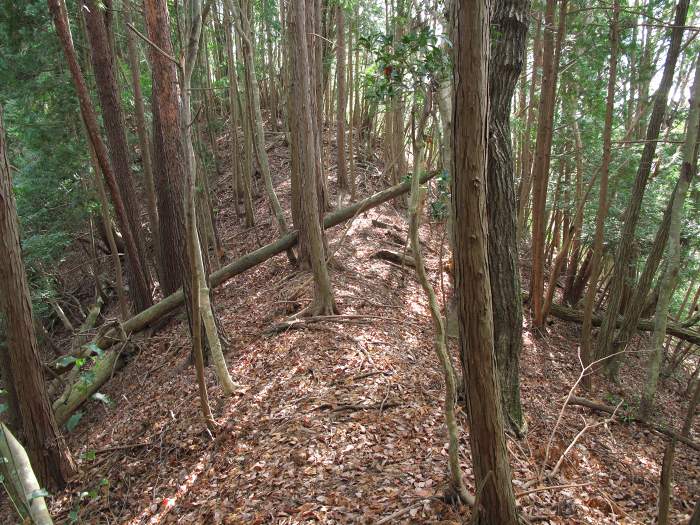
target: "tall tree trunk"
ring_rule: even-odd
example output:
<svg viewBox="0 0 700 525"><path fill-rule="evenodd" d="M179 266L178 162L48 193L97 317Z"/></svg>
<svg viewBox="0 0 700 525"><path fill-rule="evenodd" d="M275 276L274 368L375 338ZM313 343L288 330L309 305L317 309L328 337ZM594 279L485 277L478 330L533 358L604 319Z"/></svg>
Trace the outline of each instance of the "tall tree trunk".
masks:
<svg viewBox="0 0 700 525"><path fill-rule="evenodd" d="M243 174L238 136L238 128L239 122L245 122L239 112L239 94L236 70L236 64L233 45L233 25L228 1L224 3L224 23L226 34L226 46L229 104L229 133L231 137L232 158L231 162L232 176L236 213L239 214L239 205L242 200L244 204L245 224L246 228L254 227L255 221L253 210L251 190L248 177Z"/></svg>
<svg viewBox="0 0 700 525"><path fill-rule="evenodd" d="M532 327L536 334L544 329L544 267L546 226L547 222L546 211L546 199L548 186L554 112L556 101L556 92L559 58L565 27L567 0L561 0L559 15L559 26L555 43L553 30L554 26L556 0L546 0L545 23L543 42L543 74L539 110L539 119L534 162L532 171L533 197L532 213L533 217L532 240L532 271L530 292L532 315Z"/></svg>
<svg viewBox="0 0 700 525"><path fill-rule="evenodd" d="M90 140L95 150L100 167L107 184L126 248L127 261L133 273L132 292L132 298L136 306L144 302L151 302L149 280L146 270L142 265L139 246L132 232L129 215L125 207L109 157L106 147L100 136L97 119L74 48L64 0L47 0L52 16L57 34L67 60L80 105L82 117Z"/></svg>
<svg viewBox="0 0 700 525"><path fill-rule="evenodd" d="M128 25L125 30L127 41L127 49L135 106L135 115L144 175L144 182L146 193L146 202L159 279L161 273L160 268L162 257L160 251L160 243L158 237L159 230L154 178L152 169L151 146L146 125L144 98L141 91L140 66L137 43L133 32L128 26L132 23L131 14L131 0L124 0L123 5L124 22Z"/></svg>
<svg viewBox="0 0 700 525"><path fill-rule="evenodd" d="M532 73L530 81L526 119L522 149L522 156L518 197L518 239L523 239L527 220L527 213L532 183L531 173L532 167L532 149L531 136L536 114L535 96L538 83L538 72L542 66L543 53L542 36L542 20L538 18L533 44L533 56Z"/></svg>
<svg viewBox="0 0 700 525"><path fill-rule="evenodd" d="M107 137L110 160L123 202L128 221L128 226L136 244L139 268L132 268L131 264L127 264L127 271L133 289L132 293L135 309L139 312L152 305L151 284L145 254L139 204L135 192L133 178L130 167L130 158L123 115L119 98L120 91L115 72L114 56L102 9L98 8L97 0L83 0L81 10L83 14L91 51L90 55L95 76L95 81L102 111L102 118ZM142 272L146 280L146 287L142 288L136 276Z"/></svg>
<svg viewBox="0 0 700 525"><path fill-rule="evenodd" d="M345 45L345 33L344 10L343 5L339 3L336 7L336 26L337 35L336 56L337 68L336 66L338 95L337 98L336 127L337 139L337 171L338 197L339 203L342 199L342 195L348 192L350 186L348 181L345 150L345 132L346 110L347 102L346 98L345 57L346 52Z"/></svg>
<svg viewBox="0 0 700 525"><path fill-rule="evenodd" d="M487 184L488 190L488 257L491 287L494 334L498 334L495 341L495 351L500 377L501 397L506 426L519 435L524 433L526 426L520 401L519 368L519 358L522 345L522 307L517 242L517 213L514 178L514 164L510 122L511 102L522 66L527 34L530 0L495 0L491 17L491 24L498 36L492 42L489 71L489 130Z"/></svg>
<svg viewBox="0 0 700 525"><path fill-rule="evenodd" d="M239 0L226 0L232 11L233 17L237 30L241 37L243 55L245 66L245 75L248 111L250 112L250 121L253 126L253 146L256 158L262 174L271 210L276 220L281 234L285 234L288 230L285 218L274 188L264 141L264 132L260 102L260 96L254 61L252 38L252 32L248 18L239 4ZM291 263L296 260L291 249L288 254Z"/></svg>
<svg viewBox="0 0 700 525"><path fill-rule="evenodd" d="M598 286L598 281L602 267L602 263L605 220L608 210L607 192L608 188L609 168L611 157L611 145L614 104L616 86L619 39L618 25L619 15L619 0L614 0L612 19L610 29L610 41L611 51L609 65L606 107L603 135L603 154L601 168L598 205L594 238L591 261L591 275L584 303L584 315L581 336L581 355L584 366L588 366L592 361L592 320L595 297ZM588 373L584 378L584 384L588 389L591 385L591 377Z"/></svg>
<svg viewBox="0 0 700 525"><path fill-rule="evenodd" d="M184 199L183 195L185 178L184 168L185 154L180 138L178 83L176 65L162 53L172 56L172 44L169 32L162 29L170 27L168 10L161 0L145 1L145 19L148 35L151 41L161 49L163 53L151 48L149 52L153 79L153 125L154 167L160 228L159 237L161 243L163 279L161 285L164 295L172 294L182 285L189 296L189 284L190 269L187 263L185 236Z"/></svg>
<svg viewBox="0 0 700 525"><path fill-rule="evenodd" d="M693 178L697 170L697 148L698 128L700 124L700 64L695 68L695 77L690 97L690 107L687 120L686 133L680 177L673 196L667 252L666 268L660 280L659 295L656 307L653 333L650 345L651 353L647 367L646 380L640 403L640 416L645 419L650 415L657 387L663 353L663 344L666 333L666 327L668 320L669 304L672 292L675 286L680 268L680 231L683 208L686 196Z"/></svg>
<svg viewBox="0 0 700 525"><path fill-rule="evenodd" d="M313 126L317 125L313 117L311 97L312 93L309 75L309 58L313 51L306 38L306 9L311 9L301 0L290 5L290 31L294 44L292 57L293 65L291 69L294 76L295 100L294 109L297 114L296 120L297 124L292 130L295 134L293 146L299 149L300 166L301 214L301 221L299 233L300 239L304 239L310 256L310 263L314 279L314 298L312 304L302 314L319 315L331 314L336 311L325 254L323 235L320 222L316 181L317 176Z"/></svg>
<svg viewBox="0 0 700 525"><path fill-rule="evenodd" d="M454 163L452 171L455 175L453 198L455 218L455 273L460 341L460 355L464 372L464 384L467 400L472 456L476 486L481 488L481 509L474 509L478 514L474 523L496 525L516 525L517 518L504 432L499 383L494 346L494 333L488 255L488 222L486 213L488 110L489 4L481 0L469 0L455 4L454 55L453 136Z"/></svg>
<svg viewBox="0 0 700 525"><path fill-rule="evenodd" d="M354 23L357 18L355 10L352 11L353 16L348 29L348 51L347 55L348 61L348 98L349 112L348 121L349 131L348 135L349 167L350 200L353 202L357 199L357 184L355 168L354 147L355 107L353 103L353 99L356 95L357 90L354 85L355 73L353 68L357 65L353 60L353 41L355 28Z"/></svg>
<svg viewBox="0 0 700 525"><path fill-rule="evenodd" d="M689 0L679 0L675 10L675 15L671 32L670 43L660 83L654 98L654 103L646 134L646 139L628 204L623 217L623 226L616 254L606 315L597 339L597 353L600 358L613 354L613 337L626 279L632 259L636 228L639 218L642 201L648 180L660 130L666 111L668 95L671 87L678 58L689 4ZM608 360L608 371L614 372L615 360Z"/></svg>
<svg viewBox="0 0 700 525"><path fill-rule="evenodd" d="M76 470L71 454L58 428L48 397L42 373L43 368L33 327L30 293L25 269L21 256L19 226L5 141L5 131L0 106L0 261L0 311L6 319L5 328L9 358L9 374L16 397L21 424L21 438L25 445L34 470L43 486L53 489L62 489Z"/></svg>

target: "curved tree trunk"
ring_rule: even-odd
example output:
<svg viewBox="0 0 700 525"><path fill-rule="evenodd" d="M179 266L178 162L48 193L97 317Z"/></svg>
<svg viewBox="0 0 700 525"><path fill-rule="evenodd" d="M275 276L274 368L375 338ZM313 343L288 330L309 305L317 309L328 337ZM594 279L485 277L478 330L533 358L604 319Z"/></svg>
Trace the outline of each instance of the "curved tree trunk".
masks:
<svg viewBox="0 0 700 525"><path fill-rule="evenodd" d="M522 345L522 308L517 243L517 212L514 177L514 164L510 122L511 102L522 67L528 26L529 0L495 0L490 23L498 35L492 42L489 72L489 130L487 179L488 195L488 252L493 314L493 328L496 335L495 349L500 377L501 396L506 426L519 435L523 433L526 427L520 400L519 369L519 358Z"/></svg>

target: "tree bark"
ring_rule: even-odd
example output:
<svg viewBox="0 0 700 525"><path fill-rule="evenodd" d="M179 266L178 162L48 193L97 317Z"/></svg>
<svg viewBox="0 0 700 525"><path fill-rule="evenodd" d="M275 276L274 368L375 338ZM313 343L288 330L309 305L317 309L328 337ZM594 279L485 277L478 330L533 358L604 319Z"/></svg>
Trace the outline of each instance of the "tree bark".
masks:
<svg viewBox="0 0 700 525"><path fill-rule="evenodd" d="M554 33L554 25L556 0L547 0L545 15L543 45L543 74L539 107L539 117L534 162L532 170L533 199L532 210L533 219L532 236L532 262L531 291L532 327L536 334L544 329L544 267L546 226L547 222L546 206L552 139L552 129L555 109L559 58L565 27L567 0L561 0L559 15L559 26L555 44Z"/></svg>
<svg viewBox="0 0 700 525"><path fill-rule="evenodd" d="M350 186L348 181L345 150L345 130L346 110L347 102L346 98L345 57L346 52L345 45L345 33L344 10L343 5L339 3L336 7L336 19L337 43L336 47L337 98L336 127L337 141L337 170L338 198L340 202L342 195L348 191Z"/></svg>
<svg viewBox="0 0 700 525"><path fill-rule="evenodd" d="M487 184L488 213L488 258L491 287L494 334L498 334L495 341L495 351L500 377L501 397L506 426L520 436L524 433L526 426L520 401L519 358L522 346L522 303L519 299L521 294L517 241L517 210L514 177L514 164L510 122L511 102L522 67L527 35L530 0L495 0L491 17L491 24L498 36L492 40L489 73L489 130Z"/></svg>
<svg viewBox="0 0 700 525"><path fill-rule="evenodd" d="M253 52L252 35L249 20L242 10L238 0L226 0L232 9L233 17L238 32L241 38L243 55L245 66L245 74L247 101L247 106L251 123L253 127L253 149L262 174L271 210L277 222L281 234L285 234L288 230L284 214L274 189L268 158L264 142L264 131L261 111L259 87L255 70L255 65ZM290 251L289 256L290 262L294 262L294 255Z"/></svg>
<svg viewBox="0 0 700 525"><path fill-rule="evenodd" d="M90 46L90 53L100 105L102 110L102 118L106 134L110 160L123 202L129 225L120 225L121 229L128 226L136 244L139 268L132 268L132 264L127 264L127 272L132 288L132 297L136 311L141 311L152 304L150 277L146 260L141 221L140 207L136 198L132 173L130 166L130 157L122 109L119 97L120 90L116 78L113 50L110 45L109 33L105 23L103 10L99 8L96 0L83 0L81 9L85 22L86 31ZM144 289L136 276L143 272L147 285Z"/></svg>
<svg viewBox="0 0 700 525"><path fill-rule="evenodd" d="M152 166L151 147L146 124L145 107L141 86L140 65L137 42L132 30L128 26L132 22L131 15L132 9L131 0L124 0L123 5L124 22L128 25L125 30L127 41L127 50L134 98L136 123L140 146L146 194L146 201L152 238L155 254L156 263L159 269L162 261L158 236L159 229L154 178ZM159 278L161 273L158 269Z"/></svg>
<svg viewBox="0 0 700 525"><path fill-rule="evenodd" d="M301 197L301 226L299 234L307 246L314 279L314 298L312 304L302 313L312 315L327 315L335 313L336 311L325 254L323 234L320 222L316 184L315 134L312 128L316 125L313 117L309 71L309 58L313 51L308 45L306 35L306 8L304 1L299 0L292 8L290 29L295 43L292 71L295 77L296 101L294 109L298 112L297 121L295 147L299 148L299 154L301 162L300 181Z"/></svg>
<svg viewBox="0 0 700 525"><path fill-rule="evenodd" d="M180 112L180 135L185 151L185 175L186 179L184 203L187 232L187 246L189 257L192 313L191 318L193 353L195 359L203 416L208 427L213 428L213 420L208 402L205 382L204 384L201 333L202 326L211 352L213 364L224 393L231 395L236 388L228 371L224 357L219 333L210 299L209 289L197 221L196 187L197 175L196 160L193 146L190 122L192 122L190 95L191 79L197 57L202 25L202 8L200 0L193 0L192 4L187 49L181 73L182 80Z"/></svg>
<svg viewBox="0 0 700 525"><path fill-rule="evenodd" d="M82 117L87 131L88 137L94 148L100 168L108 186L126 248L128 262L133 272L134 278L132 289L132 298L137 306L136 301L145 300L146 292L149 288L149 280L144 268L142 268L139 248L130 226L130 219L124 204L115 175L109 160L107 149L100 136L97 119L77 57L73 44L64 0L48 0L48 2L58 37L66 57L80 105Z"/></svg>
<svg viewBox="0 0 700 525"><path fill-rule="evenodd" d="M668 322L669 302L680 271L680 233L684 202L694 176L696 172L698 127L700 123L700 67L696 66L695 77L690 98L690 107L687 120L686 139L683 149L683 158L679 180L672 199L666 266L664 273L659 282L659 292L654 321L654 329L650 345L651 354L648 362L646 380L640 403L640 417L645 418L650 415L657 387L663 355L663 343L666 336L666 326Z"/></svg>
<svg viewBox="0 0 700 525"><path fill-rule="evenodd" d="M0 261L0 310L6 318L5 328L12 386L16 395L22 431L19 437L24 441L35 472L43 486L53 489L62 489L76 470L71 454L60 432L52 411L42 373L42 366L32 320L32 309L29 288L25 269L21 256L20 232L5 141L5 131L0 106Z"/></svg>
<svg viewBox="0 0 700 525"><path fill-rule="evenodd" d="M454 162L452 171L455 175L453 198L455 218L455 274L460 340L460 355L463 368L469 420L472 457L476 485L481 488L481 502L483 509L475 509L475 523L497 525L513 525L518 523L505 438L494 343L494 332L488 254L488 222L486 214L488 111L489 3L482 0L469 0L455 4L454 52L453 138Z"/></svg>
<svg viewBox="0 0 700 525"><path fill-rule="evenodd" d="M187 257L182 257L186 253L183 197L185 177L184 171L185 155L180 137L178 82L175 64L160 52L150 47L149 51L153 80L153 125L154 161L160 231L158 236L161 243L163 278L161 285L164 295L171 295L187 280L190 273ZM149 0L144 3L146 28L150 40L168 55L174 56L169 32L164 29L171 27L167 7L161 0Z"/></svg>

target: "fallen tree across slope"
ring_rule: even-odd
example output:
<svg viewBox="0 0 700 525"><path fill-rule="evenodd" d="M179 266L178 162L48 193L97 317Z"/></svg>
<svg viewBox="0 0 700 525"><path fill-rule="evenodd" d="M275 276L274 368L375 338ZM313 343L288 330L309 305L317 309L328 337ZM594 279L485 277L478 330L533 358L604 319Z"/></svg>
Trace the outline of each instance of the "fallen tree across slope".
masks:
<svg viewBox="0 0 700 525"><path fill-rule="evenodd" d="M98 356L91 368L91 373L82 375L71 389L70 394L65 400L54 403L53 408L58 425L64 424L78 407L97 391L124 363L120 352L112 350ZM154 305L99 336L92 345L87 345L83 357L91 354L95 346L102 350L106 350L116 344L124 341L131 335L139 332L154 324L165 315L182 306L184 299L183 290L179 290ZM210 275L209 281L212 288L216 287L251 268L294 246L299 239L296 231L283 236L277 240L239 258ZM403 194L410 190L410 182L407 181L386 189L352 205L329 214L323 220L324 229L330 228L355 217L361 213ZM421 175L421 183L425 183L435 176L436 172Z"/></svg>
<svg viewBox="0 0 700 525"><path fill-rule="evenodd" d="M668 323L666 329L667 334L694 344L700 345L700 332L694 331L679 325ZM575 322L581 324L583 321L583 312L557 304L552 304L550 313L556 317L563 320ZM643 319L637 322L637 329L641 331L652 332L654 328L653 320L647 320ZM592 321L593 326L600 326L602 323L602 317L594 315ZM623 323L621 317L616 324L619 326Z"/></svg>

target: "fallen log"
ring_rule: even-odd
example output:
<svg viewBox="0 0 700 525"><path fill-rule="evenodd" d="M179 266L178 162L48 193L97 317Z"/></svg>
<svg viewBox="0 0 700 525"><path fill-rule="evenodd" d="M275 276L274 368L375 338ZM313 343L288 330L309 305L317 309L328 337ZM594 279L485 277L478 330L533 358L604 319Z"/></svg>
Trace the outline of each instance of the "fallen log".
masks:
<svg viewBox="0 0 700 525"><path fill-rule="evenodd" d="M695 442L691 439L663 426L651 422L645 421L633 415L625 414L624 421L632 421L683 443L699 452L700 450L700 444ZM569 405L574 405L583 406L601 412L612 414L615 412L615 407L602 404L581 397L573 396L569 399Z"/></svg>
<svg viewBox="0 0 700 525"><path fill-rule="evenodd" d="M400 253L388 250L382 249L373 254L371 258L376 258L388 261L404 266L416 267L416 263L415 259L409 255L404 255Z"/></svg>
<svg viewBox="0 0 700 525"><path fill-rule="evenodd" d="M122 367L124 362L113 350L96 358L90 374L83 374L76 385L71 388L69 397L53 407L58 424L64 424L73 412L105 383L115 371ZM180 307L184 302L184 296L181 289L164 299L99 336L94 342L99 349L105 350L132 334L139 332L152 325L165 315ZM239 258L211 274L209 279L210 287L214 288L253 267L294 246L298 240L298 232L294 231L269 244ZM352 205L329 214L324 219L324 229L330 228L350 219L361 213L403 194L410 190L410 180L386 189ZM421 183L425 183L438 173L433 172L421 175Z"/></svg>
<svg viewBox="0 0 700 525"><path fill-rule="evenodd" d="M22 522L31 522L37 525L52 525L53 523L46 504L44 496L48 494L45 490L41 490L39 483L33 470L26 450L4 424L0 423L0 457L1 461L0 470L3 476L3 485L9 490L8 495L12 500Z"/></svg>
<svg viewBox="0 0 700 525"><path fill-rule="evenodd" d="M667 334L694 344L700 345L700 332L694 331L675 324L668 323L666 329ZM550 310L551 315L563 320L575 322L581 324L583 323L583 312L578 310L553 303ZM637 325L637 329L642 331L653 332L654 328L653 320L649 320L641 319ZM593 326L601 326L603 317L594 315L592 319ZM622 325L622 317L617 320L617 326Z"/></svg>

